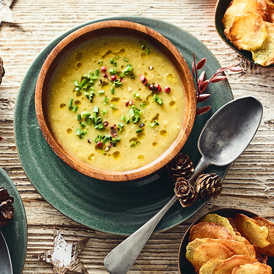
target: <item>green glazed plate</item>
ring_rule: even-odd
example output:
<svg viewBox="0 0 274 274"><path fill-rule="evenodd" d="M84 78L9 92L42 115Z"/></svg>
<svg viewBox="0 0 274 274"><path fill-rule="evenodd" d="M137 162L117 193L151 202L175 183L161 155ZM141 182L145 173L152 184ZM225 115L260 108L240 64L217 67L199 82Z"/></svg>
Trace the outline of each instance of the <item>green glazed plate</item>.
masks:
<svg viewBox="0 0 274 274"><path fill-rule="evenodd" d="M237 52L243 57L253 63L259 66L261 66L261 65L254 62L252 58L252 53L249 51L244 50L240 50L234 46L234 44L230 42L224 34L224 26L222 22L223 17L232 0L219 0L217 3L215 11L215 26L218 33L222 40L233 49ZM267 67L274 67L274 65L271 65Z"/></svg>
<svg viewBox="0 0 274 274"><path fill-rule="evenodd" d="M178 264L180 273L183 274L195 274L195 272L194 268L191 264L186 258L185 255L186 251L186 247L188 244L189 235L191 227L198 223L208 214L217 214L224 217L229 217L234 218L235 215L239 213L245 215L249 217L253 217L258 216L258 215L249 211L235 208L221 208L207 213L191 224L190 226L183 237L180 247L179 252L179 259ZM273 269L274 267L274 258L269 256L268 261L268 265L270 265Z"/></svg>
<svg viewBox="0 0 274 274"><path fill-rule="evenodd" d="M191 67L194 52L197 60L207 57L205 69L209 77L214 74L220 65L207 47L190 34L175 26L159 20L139 17L113 17L83 24L68 31L57 38L42 50L29 69L20 88L16 104L14 125L17 148L22 165L28 178L40 194L52 205L61 212L72 219L88 227L101 231L114 234L129 235L135 231L161 209L173 195L174 184L167 175L164 169L148 177L134 181L116 182L101 181L79 173L63 162L51 149L42 134L36 118L34 100L36 82L40 69L51 50L67 35L82 27L96 22L108 20L126 20L142 24L159 32L172 42L178 49ZM196 118L194 127L190 137L182 151L189 155L193 162L197 163L200 157L197 147L198 137L203 126L210 116L222 106L233 98L228 82L224 81L209 86L208 91L212 96L205 102L213 107L211 111ZM197 200L190 208L182 208L178 202L169 210L157 227L155 231L163 231L175 226L190 217L206 203ZM218 173L223 179L229 167L212 167L207 170Z"/></svg>
<svg viewBox="0 0 274 274"><path fill-rule="evenodd" d="M0 168L0 187L4 187L13 198L14 196L14 204L13 202L14 210L14 215L13 219L5 226L0 228L0 229L4 236L7 243L9 249L12 262L13 270L14 274L21 274L23 270L26 255L27 241L27 224L25 210L22 201L18 192L14 184L4 170ZM0 271L1 274L1 268Z"/></svg>

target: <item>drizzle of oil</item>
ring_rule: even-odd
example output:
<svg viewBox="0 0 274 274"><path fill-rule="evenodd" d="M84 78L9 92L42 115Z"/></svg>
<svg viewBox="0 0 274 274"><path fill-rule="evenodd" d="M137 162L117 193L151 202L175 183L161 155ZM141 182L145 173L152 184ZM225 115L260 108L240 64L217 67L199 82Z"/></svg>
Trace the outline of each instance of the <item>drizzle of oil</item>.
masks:
<svg viewBox="0 0 274 274"><path fill-rule="evenodd" d="M79 53L76 53L74 58L77 60L78 60L82 59L83 55L82 52L77 52Z"/></svg>
<svg viewBox="0 0 274 274"><path fill-rule="evenodd" d="M115 151L115 153L114 151L112 155L114 159L118 160L121 156L119 151Z"/></svg>
<svg viewBox="0 0 274 274"><path fill-rule="evenodd" d="M89 161L93 161L94 159L95 153L94 155L93 153L89 155L88 159Z"/></svg>
<svg viewBox="0 0 274 274"><path fill-rule="evenodd" d="M68 128L67 131L68 134L71 134L72 133L72 129L70 128Z"/></svg>
<svg viewBox="0 0 274 274"><path fill-rule="evenodd" d="M161 130L160 133L161 136L166 137L167 135L167 131L165 130Z"/></svg>
<svg viewBox="0 0 274 274"><path fill-rule="evenodd" d="M138 158L141 162L142 161L146 158L142 155L139 155Z"/></svg>
<svg viewBox="0 0 274 274"><path fill-rule="evenodd" d="M153 141L152 146L157 146L158 144L158 142L154 142Z"/></svg>
<svg viewBox="0 0 274 274"><path fill-rule="evenodd" d="M173 82L175 78L172 74L168 73L166 76L167 79L170 83Z"/></svg>
<svg viewBox="0 0 274 274"><path fill-rule="evenodd" d="M61 103L60 106L61 109L64 109L66 105L65 103Z"/></svg>
<svg viewBox="0 0 274 274"><path fill-rule="evenodd" d="M170 108L171 107L175 106L176 102L174 101L170 101L169 104Z"/></svg>

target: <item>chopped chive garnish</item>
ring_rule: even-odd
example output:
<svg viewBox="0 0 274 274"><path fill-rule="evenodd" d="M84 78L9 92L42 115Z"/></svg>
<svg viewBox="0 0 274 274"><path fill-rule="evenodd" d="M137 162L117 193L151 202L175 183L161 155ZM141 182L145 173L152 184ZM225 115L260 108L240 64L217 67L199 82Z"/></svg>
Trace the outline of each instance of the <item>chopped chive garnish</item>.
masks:
<svg viewBox="0 0 274 274"><path fill-rule="evenodd" d="M150 51L150 48L147 48L146 51L146 55L149 55Z"/></svg>
<svg viewBox="0 0 274 274"><path fill-rule="evenodd" d="M140 118L140 116L133 116L132 119L132 121L134 124L139 122Z"/></svg>
<svg viewBox="0 0 274 274"><path fill-rule="evenodd" d="M110 64L114 64L112 65L117 66L117 62L112 58L111 57Z"/></svg>
<svg viewBox="0 0 274 274"><path fill-rule="evenodd" d="M93 113L99 113L99 109L98 106L94 106Z"/></svg>
<svg viewBox="0 0 274 274"><path fill-rule="evenodd" d="M81 119L81 114L77 114L77 120L80 121Z"/></svg>
<svg viewBox="0 0 274 274"><path fill-rule="evenodd" d="M142 51L143 50L145 49L145 45L143 43L141 46Z"/></svg>
<svg viewBox="0 0 274 274"><path fill-rule="evenodd" d="M130 143L130 147L133 148L137 145L141 144L140 143L140 141L133 141Z"/></svg>
<svg viewBox="0 0 274 274"><path fill-rule="evenodd" d="M123 77L128 75L132 72L133 68L131 64L128 64L126 68L125 68L120 76Z"/></svg>
<svg viewBox="0 0 274 274"><path fill-rule="evenodd" d="M114 105L112 103L110 107L113 109L117 109L118 108Z"/></svg>
<svg viewBox="0 0 274 274"><path fill-rule="evenodd" d="M72 109L73 105L72 107L73 103L73 98L71 98L68 104L68 109Z"/></svg>
<svg viewBox="0 0 274 274"><path fill-rule="evenodd" d="M85 135L87 134L87 129L83 130L78 128L77 130L76 128L76 134L81 140L84 136Z"/></svg>
<svg viewBox="0 0 274 274"><path fill-rule="evenodd" d="M144 102L143 101L140 105L141 109L142 108L146 107L146 103Z"/></svg>
<svg viewBox="0 0 274 274"><path fill-rule="evenodd" d="M73 112L77 112L78 108L77 104L76 106L75 104L72 109Z"/></svg>
<svg viewBox="0 0 274 274"><path fill-rule="evenodd" d="M99 65L102 65L103 63L102 59L101 61L100 59L98 62Z"/></svg>
<svg viewBox="0 0 274 274"><path fill-rule="evenodd" d="M158 126L159 124L155 119L153 122L149 124L151 127Z"/></svg>
<svg viewBox="0 0 274 274"><path fill-rule="evenodd" d="M113 84L115 87L118 87L122 85L124 83L120 81L120 79L116 80L115 80ZM121 77L122 77L122 76L121 75Z"/></svg>
<svg viewBox="0 0 274 274"><path fill-rule="evenodd" d="M153 100L160 105L164 104L163 103L162 99L156 94L154 94Z"/></svg>
<svg viewBox="0 0 274 274"><path fill-rule="evenodd" d="M124 124L120 122L118 122L118 127L123 128L124 126Z"/></svg>
<svg viewBox="0 0 274 274"><path fill-rule="evenodd" d="M125 57L124 56L124 61L127 62L129 61L129 59Z"/></svg>
<svg viewBox="0 0 274 274"><path fill-rule="evenodd" d="M83 128L87 126L82 122L81 121L80 126Z"/></svg>
<svg viewBox="0 0 274 274"><path fill-rule="evenodd" d="M126 122L126 116L124 115L122 115L121 118L122 121Z"/></svg>
<svg viewBox="0 0 274 274"><path fill-rule="evenodd" d="M114 94L115 92L114 87L110 87L112 88L109 90L111 90L111 94Z"/></svg>
<svg viewBox="0 0 274 274"><path fill-rule="evenodd" d="M92 123L92 119L91 118L88 118L84 120L86 121L87 125L91 125Z"/></svg>
<svg viewBox="0 0 274 274"><path fill-rule="evenodd" d="M113 68L109 70L109 72L111 75L115 75L117 73L117 69L115 68Z"/></svg>
<svg viewBox="0 0 274 274"><path fill-rule="evenodd" d="M102 138L101 134L98 134L97 138L96 136L94 140L96 143L97 143L102 140Z"/></svg>
<svg viewBox="0 0 274 274"><path fill-rule="evenodd" d="M81 116L83 119L89 118L90 114L89 112L83 112L82 111Z"/></svg>
<svg viewBox="0 0 274 274"><path fill-rule="evenodd" d="M110 98L106 97L104 99L104 104L108 104L109 99Z"/></svg>
<svg viewBox="0 0 274 274"><path fill-rule="evenodd" d="M136 129L136 133L138 134L142 133L142 129L138 128L140 129Z"/></svg>
<svg viewBox="0 0 274 274"><path fill-rule="evenodd" d="M140 94L138 94L135 92L133 92L133 97L136 98L140 99Z"/></svg>
<svg viewBox="0 0 274 274"><path fill-rule="evenodd" d="M102 113L104 116L107 112L107 110L105 109L103 109Z"/></svg>
<svg viewBox="0 0 274 274"><path fill-rule="evenodd" d="M75 87L78 87L79 85L78 81L76 79L74 82Z"/></svg>
<svg viewBox="0 0 274 274"><path fill-rule="evenodd" d="M99 71L98 67L95 71L94 75L97 76L99 75Z"/></svg>
<svg viewBox="0 0 274 274"><path fill-rule="evenodd" d="M101 90L97 92L99 93L97 94L101 95L105 93L105 91L103 90Z"/></svg>
<svg viewBox="0 0 274 274"><path fill-rule="evenodd" d="M130 123L130 119L127 119L126 122L126 124L129 124Z"/></svg>
<svg viewBox="0 0 274 274"><path fill-rule="evenodd" d="M131 79L135 79L135 74L132 74L130 77Z"/></svg>

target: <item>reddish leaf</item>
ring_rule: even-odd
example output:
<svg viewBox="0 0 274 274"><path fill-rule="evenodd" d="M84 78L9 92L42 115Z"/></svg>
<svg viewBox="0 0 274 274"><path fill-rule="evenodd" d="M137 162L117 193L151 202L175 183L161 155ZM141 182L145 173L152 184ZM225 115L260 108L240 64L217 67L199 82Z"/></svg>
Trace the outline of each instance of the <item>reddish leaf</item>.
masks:
<svg viewBox="0 0 274 274"><path fill-rule="evenodd" d="M232 67L227 69L231 70L229 71L236 72L240 72L244 70L244 68L240 67Z"/></svg>
<svg viewBox="0 0 274 274"><path fill-rule="evenodd" d="M200 115L205 113L206 112L211 109L211 106L204 106L206 107L202 107L196 110L196 115Z"/></svg>
<svg viewBox="0 0 274 274"><path fill-rule="evenodd" d="M199 88L198 92L199 94L203 92L207 87L209 83L209 81L207 80L203 82L202 81L201 85L198 86L198 90Z"/></svg>
<svg viewBox="0 0 274 274"><path fill-rule="evenodd" d="M201 59L198 63L196 67L197 70L199 70L204 67L205 64L207 60L208 59L205 58Z"/></svg>
<svg viewBox="0 0 274 274"><path fill-rule="evenodd" d="M229 68L227 67L223 67L219 69L218 69L215 74L216 75L227 70Z"/></svg>
<svg viewBox="0 0 274 274"><path fill-rule="evenodd" d="M210 94L201 94L197 95L197 103L203 102L203 101L207 100L210 96Z"/></svg>
<svg viewBox="0 0 274 274"><path fill-rule="evenodd" d="M227 78L226 76L215 76L211 78L210 78L209 82L211 83L215 83L223 80Z"/></svg>
<svg viewBox="0 0 274 274"><path fill-rule="evenodd" d="M194 60L192 63L192 73L195 78L194 68L195 68L194 64Z"/></svg>
<svg viewBox="0 0 274 274"><path fill-rule="evenodd" d="M198 85L199 87L204 80L205 78L205 71L203 71L200 75L200 76L197 83Z"/></svg>

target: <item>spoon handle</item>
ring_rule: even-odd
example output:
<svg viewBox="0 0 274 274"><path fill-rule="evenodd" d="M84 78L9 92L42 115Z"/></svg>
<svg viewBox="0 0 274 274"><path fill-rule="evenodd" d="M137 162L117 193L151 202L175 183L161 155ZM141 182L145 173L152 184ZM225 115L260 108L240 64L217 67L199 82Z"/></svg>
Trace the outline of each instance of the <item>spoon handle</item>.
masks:
<svg viewBox="0 0 274 274"><path fill-rule="evenodd" d="M164 215L177 200L177 196L175 194L166 205L155 215L147 222L135 232L121 243L115 248L105 257L104 264L109 273L114 274L126 274L136 259L153 232L155 228ZM196 168L190 179L194 179L203 169L209 165L202 156Z"/></svg>

